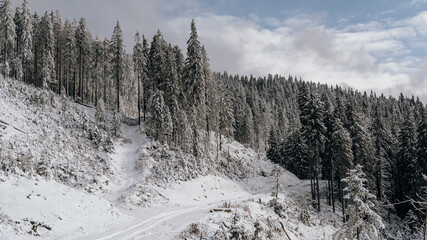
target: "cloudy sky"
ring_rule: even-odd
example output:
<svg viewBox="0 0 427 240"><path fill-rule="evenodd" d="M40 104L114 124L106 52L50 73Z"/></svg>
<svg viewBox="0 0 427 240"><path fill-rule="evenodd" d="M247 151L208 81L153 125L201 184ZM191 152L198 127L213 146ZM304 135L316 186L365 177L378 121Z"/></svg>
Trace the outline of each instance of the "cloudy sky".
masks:
<svg viewBox="0 0 427 240"><path fill-rule="evenodd" d="M126 40L127 48L131 50L133 43L133 36L137 30L144 34L150 41L155 32L160 29L167 41L180 46L185 50L191 19L195 19L201 43L205 45L214 71L227 71L233 74L250 74L261 76L271 73L275 74L300 76L305 80L353 87L362 90L373 90L395 95L400 92L420 96L423 101L427 103L427 0L361 0L357 1L337 0L302 0L296 1L274 0L122 0L30 0L31 10L43 13L47 10L59 10L62 16L69 19L85 17L91 31L101 38L110 36L116 20L120 21ZM14 0L14 5L19 6L23 1Z"/></svg>

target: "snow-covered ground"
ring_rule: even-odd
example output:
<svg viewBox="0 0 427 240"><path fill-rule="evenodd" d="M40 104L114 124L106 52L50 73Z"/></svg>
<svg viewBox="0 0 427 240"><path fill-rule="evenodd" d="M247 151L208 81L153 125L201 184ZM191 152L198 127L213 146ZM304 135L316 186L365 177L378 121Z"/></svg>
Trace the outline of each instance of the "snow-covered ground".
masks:
<svg viewBox="0 0 427 240"><path fill-rule="evenodd" d="M275 185L275 179L269 175L274 166L263 157L233 141L224 141L224 152L217 157L215 150L206 154L207 158L197 159L151 141L135 127L125 125L123 138L114 140L113 151L109 152L93 141L92 133L94 110L69 102L56 96L49 98L48 103L37 100L42 92L16 81L0 79L0 120L9 123L0 125L0 157L2 166L13 165L0 171L0 239L177 239L181 238L194 239L207 238L226 239L231 236L236 236L261 239L286 239L281 222L292 239L329 239L336 229L338 216L327 207L319 214L314 212L307 199L310 188L306 181L301 181L285 170L280 177L281 188L278 201L273 201L271 194ZM44 158L48 160L44 168L38 167ZM46 175L40 174L40 170L47 170Z"/></svg>

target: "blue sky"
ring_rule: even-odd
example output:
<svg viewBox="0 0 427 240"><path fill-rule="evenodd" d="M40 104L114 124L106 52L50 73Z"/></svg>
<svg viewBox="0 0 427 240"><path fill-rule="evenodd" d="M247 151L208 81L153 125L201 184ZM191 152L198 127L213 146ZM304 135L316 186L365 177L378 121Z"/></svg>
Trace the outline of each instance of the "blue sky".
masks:
<svg viewBox="0 0 427 240"><path fill-rule="evenodd" d="M388 0L363 0L355 1L333 0L326 1L314 0L309 1L249 0L125 0L118 1L109 0L29 0L32 10L40 12L59 9L64 18L76 18L85 17L91 31L101 38L110 36L116 20L120 20L125 36L125 41L128 49L132 49L134 33L138 30L150 40L159 27L168 42L181 46L185 53L185 45L189 35L189 27L192 17L196 20L200 40L206 47L210 58L211 68L215 71L227 71L234 74L250 74L261 76L271 73L275 74L300 76L305 80L353 87L362 91L373 89L379 92L396 95L401 92L417 95L427 102L427 0L392 1ZM22 1L15 0L15 6L20 5Z"/></svg>

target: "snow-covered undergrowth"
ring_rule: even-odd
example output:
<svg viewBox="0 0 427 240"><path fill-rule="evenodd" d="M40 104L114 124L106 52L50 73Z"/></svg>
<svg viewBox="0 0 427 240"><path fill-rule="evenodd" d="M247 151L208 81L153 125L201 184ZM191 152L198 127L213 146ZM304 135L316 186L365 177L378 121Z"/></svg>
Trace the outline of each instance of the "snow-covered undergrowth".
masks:
<svg viewBox="0 0 427 240"><path fill-rule="evenodd" d="M111 150L112 143L107 133L97 129L93 120L84 109L51 92L41 90L14 80L0 78L0 164L0 173L7 175L11 174L30 177L40 177L47 180L51 179L75 187L80 187L88 191L96 191L102 189L104 185L108 183L109 165L109 158L107 151Z"/></svg>
<svg viewBox="0 0 427 240"><path fill-rule="evenodd" d="M209 193L209 195L215 195L215 184L220 185L229 185L231 189L236 188L240 186L237 182L260 176L268 176L273 169L274 165L264 157L234 141L225 140L223 144L223 151L216 153L216 148L214 134L212 133L209 147L204 147L210 151L200 153L197 158L192 155L184 152L179 149L170 149L169 146L152 141L143 141L138 150L139 153L136 162L135 167L141 174L138 181L133 184L129 190L120 199L139 206L154 206L167 203L174 204L161 190L165 188L173 188L177 182L179 183L188 181L202 177L197 182L202 181L200 190ZM186 192L186 189L181 189L176 192ZM250 189L242 189L242 191L250 191ZM212 186L208 187L210 181ZM205 176L209 176L204 180ZM211 176L219 176L216 178Z"/></svg>
<svg viewBox="0 0 427 240"><path fill-rule="evenodd" d="M222 175L232 179L244 179L261 175L265 176L269 174L274 166L271 162L251 149L245 147L241 144L235 141L230 141L226 139L223 144L223 150L217 153L216 150L216 145L213 132L211 135L210 147L204 147L210 150L206 153L202 151L197 158L178 149L171 149L166 145L162 145L157 142L148 141L143 143L140 147L139 152L139 157L135 166L144 174L146 182L157 182L165 183L179 181L187 181L199 176L214 175Z"/></svg>
<svg viewBox="0 0 427 240"><path fill-rule="evenodd" d="M277 200L268 194L259 194L245 200L233 201L225 202L219 205L212 207L212 213L200 220L190 224L179 234L179 239L243 239L287 239L286 233L292 239L304 239L308 240L317 239L332 239L332 236L340 225L340 219L338 215L330 212L330 209L326 209L319 214L315 210L310 204L310 201L293 190L282 189L282 192ZM290 184L300 191L304 191L305 185L295 179L294 176L285 176L280 179L281 185ZM273 188L271 180L270 182L263 182L264 188Z"/></svg>
<svg viewBox="0 0 427 240"><path fill-rule="evenodd" d="M109 154L113 149L113 140L106 131L97 129L93 119L94 110L76 104L51 92L38 89L18 81L0 77L0 234L7 234L0 239L11 239L12 235L16 234L16 240L31 236L39 236L47 237L54 233L55 237L62 234L66 236L71 233L85 234L87 230L100 224L104 224L117 217L118 213L109 202L89 193L96 192L104 192L113 180Z"/></svg>

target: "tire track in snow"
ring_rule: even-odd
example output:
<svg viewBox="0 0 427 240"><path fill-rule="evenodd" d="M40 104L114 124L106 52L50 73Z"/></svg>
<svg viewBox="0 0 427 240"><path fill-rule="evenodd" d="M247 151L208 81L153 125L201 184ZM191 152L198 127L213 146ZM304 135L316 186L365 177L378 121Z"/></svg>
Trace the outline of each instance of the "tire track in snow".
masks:
<svg viewBox="0 0 427 240"><path fill-rule="evenodd" d="M208 209L212 207L211 205L205 205L201 206L195 207L185 209L162 213L145 220L141 222L126 229L122 230L110 235L102 237L97 240L107 240L112 239L129 240L139 238L142 234L166 221L170 219L178 216L195 212L198 210Z"/></svg>

